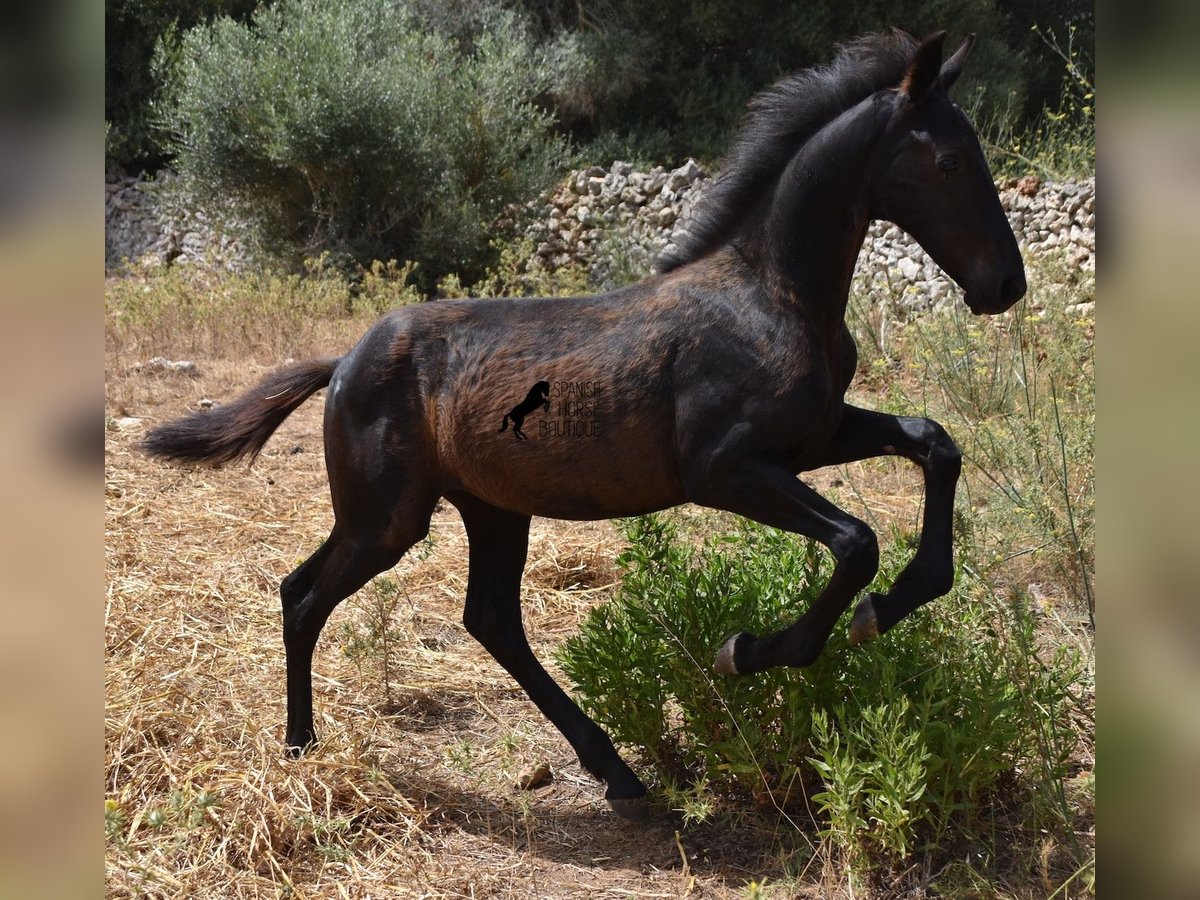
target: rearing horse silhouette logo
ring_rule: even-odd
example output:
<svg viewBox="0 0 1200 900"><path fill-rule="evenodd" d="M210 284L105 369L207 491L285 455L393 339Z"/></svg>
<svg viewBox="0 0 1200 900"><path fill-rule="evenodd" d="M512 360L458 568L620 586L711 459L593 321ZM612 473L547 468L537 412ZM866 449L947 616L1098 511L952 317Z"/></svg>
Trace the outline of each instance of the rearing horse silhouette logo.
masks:
<svg viewBox="0 0 1200 900"><path fill-rule="evenodd" d="M550 406L549 395L550 385L548 381L543 380L537 382L529 391L523 401L514 407L504 416L499 432L507 431L509 420L513 425L513 432L516 439L521 440L528 439L521 427L526 416L533 412L540 406L548 412Z"/></svg>

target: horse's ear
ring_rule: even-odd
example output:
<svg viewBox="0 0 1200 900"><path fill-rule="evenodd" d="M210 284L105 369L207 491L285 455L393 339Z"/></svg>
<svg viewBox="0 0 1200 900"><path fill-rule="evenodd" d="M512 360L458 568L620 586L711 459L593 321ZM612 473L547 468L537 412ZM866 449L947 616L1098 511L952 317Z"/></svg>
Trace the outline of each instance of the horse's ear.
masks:
<svg viewBox="0 0 1200 900"><path fill-rule="evenodd" d="M899 88L899 92L911 106L919 103L925 98L937 82L942 68L943 45L946 35L946 31L938 31L924 39L916 50L907 72Z"/></svg>
<svg viewBox="0 0 1200 900"><path fill-rule="evenodd" d="M942 64L939 77L944 89L949 90L958 79L962 71L963 64L973 48L976 37L974 33L967 35L963 43L953 55Z"/></svg>

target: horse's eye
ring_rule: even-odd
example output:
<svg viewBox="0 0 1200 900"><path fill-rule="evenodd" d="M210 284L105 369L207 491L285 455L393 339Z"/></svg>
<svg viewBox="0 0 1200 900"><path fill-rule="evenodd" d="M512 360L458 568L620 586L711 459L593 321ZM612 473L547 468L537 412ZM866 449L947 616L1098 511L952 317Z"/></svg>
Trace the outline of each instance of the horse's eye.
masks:
<svg viewBox="0 0 1200 900"><path fill-rule="evenodd" d="M959 169L959 161L958 157L951 155L942 156L937 159L937 165L940 170L944 172L951 172Z"/></svg>

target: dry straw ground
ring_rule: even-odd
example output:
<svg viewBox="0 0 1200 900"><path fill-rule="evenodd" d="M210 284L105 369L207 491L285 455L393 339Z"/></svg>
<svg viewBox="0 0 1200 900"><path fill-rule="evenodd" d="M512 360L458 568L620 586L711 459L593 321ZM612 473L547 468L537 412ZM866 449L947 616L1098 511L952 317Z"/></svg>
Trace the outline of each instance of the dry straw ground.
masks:
<svg viewBox="0 0 1200 900"><path fill-rule="evenodd" d="M370 621L373 591L365 590L340 608L323 635L315 663L319 749L299 761L282 755L283 673L278 581L321 542L332 521L323 465L320 398L306 404L275 436L255 465L187 471L141 458L134 445L150 424L194 407L202 397L229 398L252 384L269 367L196 357L200 376L140 372L134 358L110 357L107 383L109 424L106 458L106 756L107 894L112 897L258 896L337 897L742 897L746 883L776 873L778 844L769 821L734 835L700 827L678 837L670 817L636 829L609 814L599 786L581 770L568 746L460 624L466 574L464 530L451 506L438 509L429 542L408 555L393 574L402 591L388 636L389 683L383 683L379 655L356 663L348 655L349 623ZM612 589L619 540L611 524L537 521L533 531L524 594L525 621L536 653L552 667L553 650ZM544 761L554 773L550 785L524 792L514 784L524 771Z"/></svg>

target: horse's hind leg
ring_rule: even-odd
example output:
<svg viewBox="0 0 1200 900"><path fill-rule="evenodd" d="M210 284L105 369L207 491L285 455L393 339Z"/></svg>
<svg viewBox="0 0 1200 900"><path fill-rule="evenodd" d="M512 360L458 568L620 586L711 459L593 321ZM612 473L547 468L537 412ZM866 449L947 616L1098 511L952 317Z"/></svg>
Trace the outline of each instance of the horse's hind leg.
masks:
<svg viewBox="0 0 1200 900"><path fill-rule="evenodd" d="M928 419L896 416L846 406L840 427L834 436L822 465L831 465L884 455L902 455L919 465L924 473L925 497L921 537L914 557L900 574L886 595L868 594L857 606L851 627L851 641L855 643L878 636L923 604L947 593L953 585L952 530L955 489L961 469L961 453L940 424Z"/></svg>
<svg viewBox="0 0 1200 900"><path fill-rule="evenodd" d="M312 707L312 658L319 634L334 608L376 575L392 567L410 547L427 534L435 499L400 502L393 508L389 505L390 518L350 516L340 519L323 545L282 582L283 629L287 674L287 719L286 742L290 754L297 755L316 740ZM374 523L388 523L383 528Z"/></svg>
<svg viewBox="0 0 1200 900"><path fill-rule="evenodd" d="M521 685L522 689L571 744L585 769L607 784L606 798L616 813L629 818L642 818L646 813L644 785L618 755L606 733L581 711L544 669L531 650L521 621L520 584L527 553L529 517L501 510L468 496L452 495L448 498L460 509L469 539L469 573L464 620L465 627Z"/></svg>

